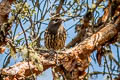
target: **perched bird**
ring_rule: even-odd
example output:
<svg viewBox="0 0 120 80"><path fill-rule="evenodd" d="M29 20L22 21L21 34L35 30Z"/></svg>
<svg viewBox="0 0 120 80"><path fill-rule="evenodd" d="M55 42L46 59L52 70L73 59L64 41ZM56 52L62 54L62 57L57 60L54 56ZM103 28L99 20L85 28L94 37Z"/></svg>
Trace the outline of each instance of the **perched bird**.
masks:
<svg viewBox="0 0 120 80"><path fill-rule="evenodd" d="M62 25L62 21L64 21L60 18L55 18L51 19L51 20L48 25L47 29L45 31L44 37L45 41L45 45L47 49L48 49L58 50L64 48L66 39L66 31L64 27Z"/></svg>

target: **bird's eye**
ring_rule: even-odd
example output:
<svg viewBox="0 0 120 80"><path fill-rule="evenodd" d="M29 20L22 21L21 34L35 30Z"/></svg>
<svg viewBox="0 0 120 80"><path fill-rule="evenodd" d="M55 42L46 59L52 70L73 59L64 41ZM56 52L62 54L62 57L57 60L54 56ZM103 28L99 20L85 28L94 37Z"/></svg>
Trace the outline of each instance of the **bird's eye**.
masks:
<svg viewBox="0 0 120 80"><path fill-rule="evenodd" d="M59 21L60 20L57 19L53 20L53 23L58 23Z"/></svg>
<svg viewBox="0 0 120 80"><path fill-rule="evenodd" d="M54 23L54 24L58 22L56 20L52 22Z"/></svg>
<svg viewBox="0 0 120 80"><path fill-rule="evenodd" d="M57 23L59 21L57 20L53 20L53 23Z"/></svg>
<svg viewBox="0 0 120 80"><path fill-rule="evenodd" d="M57 22L58 22L58 19L54 20Z"/></svg>

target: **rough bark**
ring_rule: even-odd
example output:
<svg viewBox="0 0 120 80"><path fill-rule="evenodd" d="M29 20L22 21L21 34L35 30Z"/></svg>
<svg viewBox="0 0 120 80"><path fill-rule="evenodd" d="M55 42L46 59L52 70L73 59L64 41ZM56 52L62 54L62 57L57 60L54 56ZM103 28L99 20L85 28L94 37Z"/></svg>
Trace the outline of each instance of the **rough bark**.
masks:
<svg viewBox="0 0 120 80"><path fill-rule="evenodd" d="M8 40L7 40L6 36L8 35L8 31L10 30L11 26L12 23L8 23L8 16L11 10L11 5L13 1L14 0L2 0L2 2L0 2L0 46L2 46L6 44Z"/></svg>
<svg viewBox="0 0 120 80"><path fill-rule="evenodd" d="M48 55L50 54L49 51L40 51L40 56L45 57L40 59L43 59L41 60L43 67L44 65L44 69L43 71L49 68L55 66L60 69L57 70L62 74L66 75L66 79L73 80L83 79L86 73L85 71L88 67L91 60L90 61L90 56L95 49L96 51L96 47L102 45L103 45L107 42L108 42L116 36L119 30L119 25L116 24L119 24L120 20L119 17L116 22L117 23L109 23L103 28L101 30L94 34L90 37L86 39L85 40L74 47L70 49L68 49L64 51L58 52L59 53L58 56L58 60L59 66L56 65L56 56L55 52L53 55ZM36 74L40 74L42 71L38 71L36 67L31 63L29 63L30 65L30 69L28 63L29 62L20 62L12 66L7 68L1 69L1 74L4 75L8 75L10 77L16 76L20 78L24 76L25 77L31 75L31 72L29 72L30 70L34 73ZM46 57L47 54L47 59ZM49 56L49 60L48 58ZM115 24L117 25L114 25Z"/></svg>

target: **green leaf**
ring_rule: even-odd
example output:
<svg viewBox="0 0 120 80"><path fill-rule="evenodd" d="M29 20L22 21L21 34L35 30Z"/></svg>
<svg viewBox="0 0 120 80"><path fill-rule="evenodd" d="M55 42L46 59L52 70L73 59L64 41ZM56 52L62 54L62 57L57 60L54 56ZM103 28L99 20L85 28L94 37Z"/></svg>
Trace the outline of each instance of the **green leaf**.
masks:
<svg viewBox="0 0 120 80"><path fill-rule="evenodd" d="M16 40L17 44L21 44L19 43L25 38L20 38L22 39Z"/></svg>

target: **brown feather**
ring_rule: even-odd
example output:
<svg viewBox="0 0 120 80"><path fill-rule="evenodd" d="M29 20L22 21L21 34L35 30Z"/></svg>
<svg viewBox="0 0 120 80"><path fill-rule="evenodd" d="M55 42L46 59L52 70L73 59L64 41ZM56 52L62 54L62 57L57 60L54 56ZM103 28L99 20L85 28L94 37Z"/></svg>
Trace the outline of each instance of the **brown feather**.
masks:
<svg viewBox="0 0 120 80"><path fill-rule="evenodd" d="M62 49L65 45L66 36L66 32L65 28L60 24L62 24L62 20L61 19L55 20L57 19L52 19L54 20L51 20L46 30L45 31L45 36L44 34L45 41L45 45L47 49L51 49L56 50Z"/></svg>

